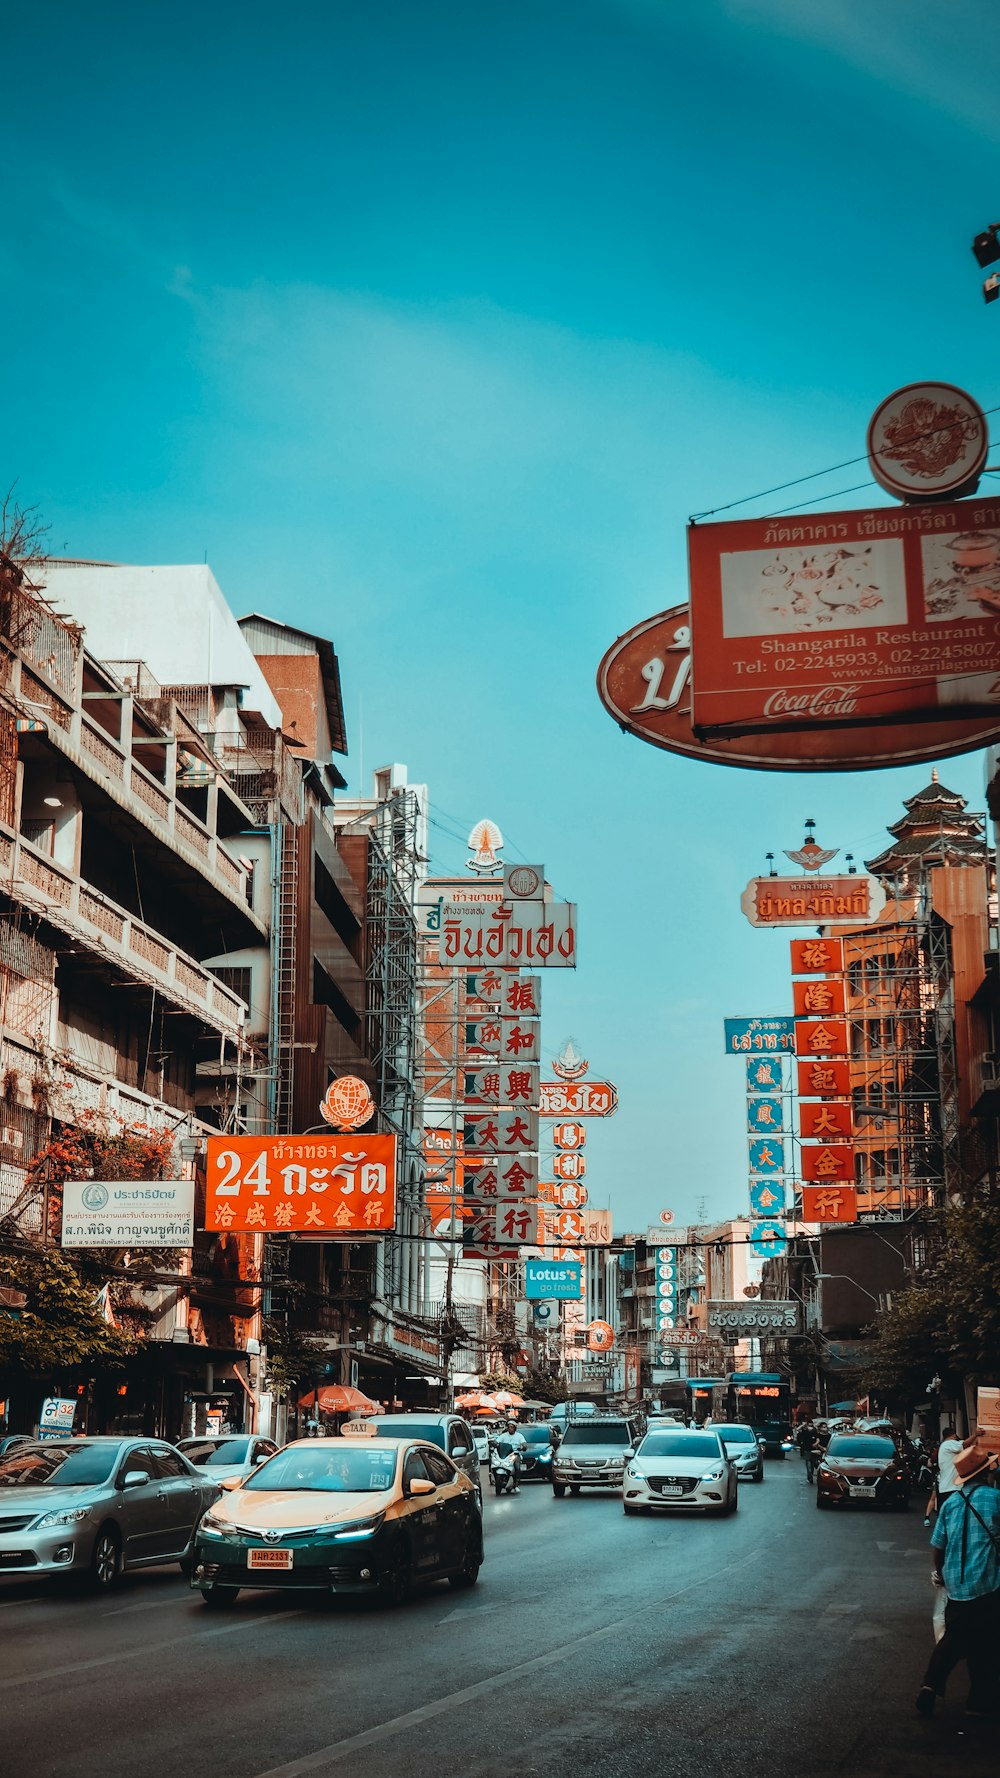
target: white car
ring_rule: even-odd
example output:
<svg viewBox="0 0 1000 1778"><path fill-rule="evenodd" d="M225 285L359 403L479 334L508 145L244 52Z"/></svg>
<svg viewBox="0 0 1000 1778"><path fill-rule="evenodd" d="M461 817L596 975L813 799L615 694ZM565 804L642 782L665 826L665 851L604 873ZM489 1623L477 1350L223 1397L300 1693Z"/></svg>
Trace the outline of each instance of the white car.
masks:
<svg viewBox="0 0 1000 1778"><path fill-rule="evenodd" d="M474 1425L471 1429L473 1441L480 1464L488 1462L490 1453L490 1432L495 1429Z"/></svg>
<svg viewBox="0 0 1000 1778"><path fill-rule="evenodd" d="M738 1485L736 1469L715 1429L692 1430L672 1427L651 1429L627 1460L622 1485L624 1512L628 1517L657 1508L699 1509L720 1516L737 1511Z"/></svg>
<svg viewBox="0 0 1000 1778"><path fill-rule="evenodd" d="M231 1478L238 1478L242 1483L256 1467L278 1451L278 1447L271 1440L254 1435L238 1434L220 1434L186 1438L179 1441L177 1447L191 1464L195 1465L207 1479L220 1483Z"/></svg>

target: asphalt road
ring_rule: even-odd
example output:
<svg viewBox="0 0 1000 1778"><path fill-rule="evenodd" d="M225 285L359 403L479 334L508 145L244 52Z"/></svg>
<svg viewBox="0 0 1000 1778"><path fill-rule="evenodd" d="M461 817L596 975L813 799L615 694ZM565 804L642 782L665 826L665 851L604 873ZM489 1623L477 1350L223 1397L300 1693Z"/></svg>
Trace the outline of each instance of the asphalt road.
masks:
<svg viewBox="0 0 1000 1778"><path fill-rule="evenodd" d="M172 1569L127 1578L113 1596L98 1600L0 1580L0 1770L40 1778L174 1778L296 1778L332 1772L351 1778L530 1778L777 1778L847 1773L848 1778L996 1778L1000 1727L964 1718L965 1671L955 1674L946 1708L927 1724L912 1706L930 1645L930 1565L921 1513L818 1513L798 1461L768 1464L764 1486L743 1486L737 1515L716 1522L677 1514L625 1520L619 1498L596 1493L558 1501L540 1484L486 1505L487 1557L477 1589L463 1594L439 1584L392 1612L243 1593L230 1612L209 1612Z"/></svg>

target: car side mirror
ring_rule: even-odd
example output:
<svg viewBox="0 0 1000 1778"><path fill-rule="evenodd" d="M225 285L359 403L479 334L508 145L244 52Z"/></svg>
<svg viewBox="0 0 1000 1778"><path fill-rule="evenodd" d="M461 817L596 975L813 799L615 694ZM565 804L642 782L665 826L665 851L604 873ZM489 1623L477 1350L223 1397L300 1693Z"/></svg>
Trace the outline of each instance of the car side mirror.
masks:
<svg viewBox="0 0 1000 1778"><path fill-rule="evenodd" d="M635 1455L636 1448L635 1445L629 1445L625 1447L624 1454L626 1456L631 1456Z"/></svg>
<svg viewBox="0 0 1000 1778"><path fill-rule="evenodd" d="M120 1485L123 1490L132 1489L146 1484L152 1479L145 1471L133 1470L125 1473Z"/></svg>
<svg viewBox="0 0 1000 1778"><path fill-rule="evenodd" d="M228 1476L220 1481L218 1485L222 1491L230 1492L238 1489L241 1485L242 1478L238 1476Z"/></svg>
<svg viewBox="0 0 1000 1778"><path fill-rule="evenodd" d="M407 1488L409 1496L414 1497L431 1495L436 1492L436 1485L430 1479L417 1477L408 1483Z"/></svg>

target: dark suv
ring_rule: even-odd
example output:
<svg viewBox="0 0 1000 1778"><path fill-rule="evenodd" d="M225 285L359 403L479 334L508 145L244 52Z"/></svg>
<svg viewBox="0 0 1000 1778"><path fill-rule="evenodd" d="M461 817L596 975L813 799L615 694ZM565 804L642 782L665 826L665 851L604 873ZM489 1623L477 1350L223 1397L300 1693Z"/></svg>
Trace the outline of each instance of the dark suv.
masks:
<svg viewBox="0 0 1000 1778"><path fill-rule="evenodd" d="M412 1412L373 1416L367 1421L374 1429L391 1437L423 1439L440 1447L473 1483L482 1508L482 1491L479 1460L470 1426L460 1416L416 1410Z"/></svg>

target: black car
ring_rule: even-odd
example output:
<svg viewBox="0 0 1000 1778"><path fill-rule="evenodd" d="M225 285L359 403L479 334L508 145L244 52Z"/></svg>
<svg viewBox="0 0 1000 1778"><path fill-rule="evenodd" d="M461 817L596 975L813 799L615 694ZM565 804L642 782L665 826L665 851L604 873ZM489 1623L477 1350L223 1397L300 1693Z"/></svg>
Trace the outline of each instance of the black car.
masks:
<svg viewBox="0 0 1000 1778"><path fill-rule="evenodd" d="M766 1457L784 1459L788 1452L794 1449L791 1425L788 1420L771 1419L764 1422L754 1429Z"/></svg>
<svg viewBox="0 0 1000 1778"><path fill-rule="evenodd" d="M520 1426L519 1430L525 1439L527 1448L521 1455L521 1480L551 1480L553 1445L551 1434L547 1423L534 1423Z"/></svg>
<svg viewBox="0 0 1000 1778"><path fill-rule="evenodd" d="M473 1482L479 1503L482 1507L482 1490L479 1455L476 1449L471 1428L465 1420L455 1414L415 1410L408 1412L372 1416L368 1423L373 1430L392 1438L422 1439L436 1445L448 1455L457 1468Z"/></svg>

